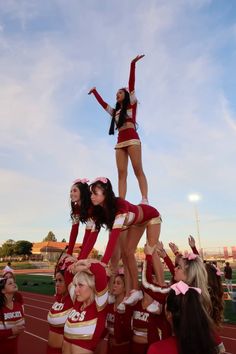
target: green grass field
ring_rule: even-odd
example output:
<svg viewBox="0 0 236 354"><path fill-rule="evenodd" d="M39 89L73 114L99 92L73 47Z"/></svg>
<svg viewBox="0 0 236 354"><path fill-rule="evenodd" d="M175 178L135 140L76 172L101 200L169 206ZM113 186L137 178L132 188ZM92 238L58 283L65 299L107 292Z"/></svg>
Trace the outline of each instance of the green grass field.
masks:
<svg viewBox="0 0 236 354"><path fill-rule="evenodd" d="M52 276L37 275L25 274L20 274L16 275L16 280L19 290L22 291L31 292L41 294L52 295L55 293L54 288L54 281Z"/></svg>
<svg viewBox="0 0 236 354"><path fill-rule="evenodd" d="M14 270L21 269L37 269L36 265L32 264L34 263L24 262L13 262L12 261L11 266ZM6 263L5 261L4 263L0 263L0 270L4 269L7 264Z"/></svg>

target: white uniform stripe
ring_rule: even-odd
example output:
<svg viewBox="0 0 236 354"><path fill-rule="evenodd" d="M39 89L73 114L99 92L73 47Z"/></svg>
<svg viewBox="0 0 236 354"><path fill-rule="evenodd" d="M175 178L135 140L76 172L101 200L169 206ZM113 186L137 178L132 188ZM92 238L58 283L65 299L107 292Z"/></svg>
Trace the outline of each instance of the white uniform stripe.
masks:
<svg viewBox="0 0 236 354"><path fill-rule="evenodd" d="M108 290L105 294L98 296L99 295L95 295L95 300L98 307L103 307L107 301L108 299Z"/></svg>

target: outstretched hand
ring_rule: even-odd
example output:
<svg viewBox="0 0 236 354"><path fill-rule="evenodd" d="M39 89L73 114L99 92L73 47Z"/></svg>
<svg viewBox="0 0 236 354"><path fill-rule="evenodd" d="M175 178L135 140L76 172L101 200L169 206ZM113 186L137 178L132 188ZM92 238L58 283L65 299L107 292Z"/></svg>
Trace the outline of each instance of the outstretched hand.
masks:
<svg viewBox="0 0 236 354"><path fill-rule="evenodd" d="M196 244L195 241L194 237L190 235L189 234L188 240L189 246L192 248L194 248Z"/></svg>
<svg viewBox="0 0 236 354"><path fill-rule="evenodd" d="M96 91L96 87L92 87L88 93L88 95L91 95L92 94L95 89Z"/></svg>
<svg viewBox="0 0 236 354"><path fill-rule="evenodd" d="M169 246L170 248L174 254L178 253L179 251L178 247L175 243L171 242L170 241Z"/></svg>
<svg viewBox="0 0 236 354"><path fill-rule="evenodd" d="M146 55L143 54L141 55L137 55L132 61L132 63L135 63L141 59Z"/></svg>

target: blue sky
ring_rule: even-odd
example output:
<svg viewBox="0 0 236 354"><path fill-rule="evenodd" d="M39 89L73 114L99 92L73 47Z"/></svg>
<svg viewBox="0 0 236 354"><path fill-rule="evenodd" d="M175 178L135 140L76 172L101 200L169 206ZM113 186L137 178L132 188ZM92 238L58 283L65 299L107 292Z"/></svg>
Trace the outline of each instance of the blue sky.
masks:
<svg viewBox="0 0 236 354"><path fill-rule="evenodd" d="M0 125L0 240L13 239L42 240L51 229L58 239L68 238L70 227L69 192L72 180L79 177L109 176L117 192L117 180L114 147L116 138L108 135L109 117L87 92L94 85L108 103L114 104L116 89L127 84L130 60L138 54L146 54L145 58L136 65L136 92L139 102L137 117L142 144L144 169L148 179L150 203L159 209L163 217L162 239L165 244L172 240L184 248L188 234L196 235L196 226L193 206L186 197L191 193L199 193L202 197L197 206L199 214L202 245L209 248L236 245L236 190L235 186L236 168L236 76L235 72L236 52L236 4L234 0L172 0L168 1L154 0L143 1L67 0L36 1L32 0L6 0L0 3L0 100L1 104ZM131 168L129 168L127 200L137 204L140 199L139 190ZM102 232L98 244L102 251L107 238L107 234ZM82 240L83 228L78 239Z"/></svg>

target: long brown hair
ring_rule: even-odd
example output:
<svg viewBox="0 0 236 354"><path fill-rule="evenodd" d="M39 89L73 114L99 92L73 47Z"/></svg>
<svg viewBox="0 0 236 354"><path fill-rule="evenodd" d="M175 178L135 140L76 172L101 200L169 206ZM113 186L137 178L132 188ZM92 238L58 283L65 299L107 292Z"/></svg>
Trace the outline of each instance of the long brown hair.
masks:
<svg viewBox="0 0 236 354"><path fill-rule="evenodd" d="M224 293L221 276L217 274L217 270L215 266L209 263L206 263L205 266L207 272L208 278L208 287L211 300L212 304L212 311L211 315L214 322L218 327L220 326L223 320L224 304L224 302L223 297Z"/></svg>

